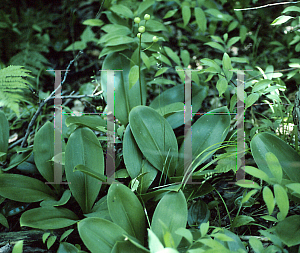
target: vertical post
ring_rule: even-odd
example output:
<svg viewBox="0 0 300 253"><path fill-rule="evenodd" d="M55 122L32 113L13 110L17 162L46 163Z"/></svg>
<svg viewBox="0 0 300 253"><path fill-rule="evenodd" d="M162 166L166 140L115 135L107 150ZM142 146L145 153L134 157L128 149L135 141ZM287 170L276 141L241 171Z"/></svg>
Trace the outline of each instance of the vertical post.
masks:
<svg viewBox="0 0 300 253"><path fill-rule="evenodd" d="M191 168L192 162L192 130L191 126L192 114L192 110L191 81L191 70L186 69L185 72L185 81L184 92L185 96L184 117L184 168L184 174L187 179L187 183L190 184L192 183L192 166Z"/></svg>
<svg viewBox="0 0 300 253"><path fill-rule="evenodd" d="M112 70L107 70L107 148L106 167L107 183L110 184L114 181L115 165L115 152L114 148L115 138L115 133L114 112L114 105L115 101L114 94L114 71Z"/></svg>
<svg viewBox="0 0 300 253"><path fill-rule="evenodd" d="M54 90L56 90L55 94L54 103L55 110L54 117L54 157L62 153L62 108L61 87L61 72L64 71L68 71L66 70L47 70L50 71L55 71L55 79ZM44 184L68 184L72 182L62 182L62 161L56 160L54 162L54 182L47 182Z"/></svg>

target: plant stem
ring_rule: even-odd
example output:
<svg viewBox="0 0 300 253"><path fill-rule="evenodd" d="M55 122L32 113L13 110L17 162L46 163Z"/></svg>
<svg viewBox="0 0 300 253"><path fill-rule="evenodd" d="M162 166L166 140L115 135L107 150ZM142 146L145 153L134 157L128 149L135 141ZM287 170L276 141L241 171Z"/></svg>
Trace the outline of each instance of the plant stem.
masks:
<svg viewBox="0 0 300 253"><path fill-rule="evenodd" d="M139 69L139 83L140 91L141 105L143 105L142 92L141 77L141 72L140 70L141 66L140 68L141 62L141 43L142 33L139 39L139 67L138 65Z"/></svg>

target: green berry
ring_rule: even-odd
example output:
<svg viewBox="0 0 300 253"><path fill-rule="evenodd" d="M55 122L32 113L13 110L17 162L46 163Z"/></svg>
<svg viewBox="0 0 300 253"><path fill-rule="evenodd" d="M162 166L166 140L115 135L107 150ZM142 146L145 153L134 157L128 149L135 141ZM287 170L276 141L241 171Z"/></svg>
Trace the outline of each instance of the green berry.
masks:
<svg viewBox="0 0 300 253"><path fill-rule="evenodd" d="M137 36L139 39L141 37L141 33L138 33Z"/></svg>
<svg viewBox="0 0 300 253"><path fill-rule="evenodd" d="M144 33L145 31L145 26L140 26L138 29L138 30L140 33Z"/></svg>
<svg viewBox="0 0 300 253"><path fill-rule="evenodd" d="M153 42L158 42L158 40L159 40L157 36L153 36Z"/></svg>
<svg viewBox="0 0 300 253"><path fill-rule="evenodd" d="M140 23L140 18L139 17L135 17L134 20L135 23L138 24Z"/></svg>
<svg viewBox="0 0 300 253"><path fill-rule="evenodd" d="M150 15L149 14L145 14L144 17L145 20L149 20L150 19Z"/></svg>

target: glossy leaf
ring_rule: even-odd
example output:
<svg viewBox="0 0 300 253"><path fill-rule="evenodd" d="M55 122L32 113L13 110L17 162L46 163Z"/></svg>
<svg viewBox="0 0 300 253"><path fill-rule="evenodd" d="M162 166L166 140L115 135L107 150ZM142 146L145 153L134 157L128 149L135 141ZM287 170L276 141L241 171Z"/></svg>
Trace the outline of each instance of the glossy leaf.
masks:
<svg viewBox="0 0 300 253"><path fill-rule="evenodd" d="M71 193L70 190L65 190L60 200L58 201L50 199L49 200L45 200L42 202L40 204L41 207L54 206L60 206L64 205L68 202L71 197Z"/></svg>
<svg viewBox="0 0 300 253"><path fill-rule="evenodd" d="M195 227L199 228L202 223L206 223L209 219L210 215L210 212L206 203L203 201L199 199L198 201L191 204L188 211L188 223L190 227Z"/></svg>
<svg viewBox="0 0 300 253"><path fill-rule="evenodd" d="M283 242L285 244L289 247L300 244L300 215L292 215L279 222L275 227L275 230L278 236Z"/></svg>
<svg viewBox="0 0 300 253"><path fill-rule="evenodd" d="M100 116L96 115L91 116L87 115L82 115L84 116L70 116L65 120L66 126L70 127L71 126L73 125L84 126L88 127L94 130L99 130L99 127L106 127L107 125L107 124L106 120L102 119Z"/></svg>
<svg viewBox="0 0 300 253"><path fill-rule="evenodd" d="M239 227L247 224L253 221L255 221L252 217L244 215L240 215L236 217L235 218L233 221L233 227Z"/></svg>
<svg viewBox="0 0 300 253"><path fill-rule="evenodd" d="M204 12L201 8L197 7L195 7L194 12L195 10L195 15L197 26L198 24L199 29L201 32L205 32L207 27L207 22L206 17Z"/></svg>
<svg viewBox="0 0 300 253"><path fill-rule="evenodd" d="M137 65L133 65L135 66L131 67L129 74L129 91L132 87L132 86L136 84L139 78L139 67Z"/></svg>
<svg viewBox="0 0 300 253"><path fill-rule="evenodd" d="M126 166L126 171L127 169L128 173L132 179L136 177L137 177L141 170L142 166L142 154L137 145L130 128L130 124L128 124L125 131L124 135L123 144L123 152L124 162Z"/></svg>
<svg viewBox="0 0 300 253"><path fill-rule="evenodd" d="M80 206L84 213L89 213L97 197L100 190L101 185L100 181L82 172L78 171L73 171L77 165L83 165L93 171L102 175L104 174L104 160L103 151L99 141L93 131L88 128L77 128L71 135L68 141L65 154L66 161L65 168L66 173L67 181L70 182L69 186L72 193L74 197Z"/></svg>
<svg viewBox="0 0 300 253"><path fill-rule="evenodd" d="M282 168L283 172L283 179L289 179L296 182L300 182L300 169L299 171L300 157L298 153L293 149L285 142L276 136L272 134L267 132L256 134L253 138L250 143L251 151L254 159L259 169L263 171L267 174L269 178L275 178L267 163L265 156L268 152L272 152L276 156Z"/></svg>
<svg viewBox="0 0 300 253"><path fill-rule="evenodd" d="M275 205L275 200L272 192L268 186L265 186L263 190L263 198L265 203L266 203L269 215L271 215L273 212Z"/></svg>
<svg viewBox="0 0 300 253"><path fill-rule="evenodd" d="M3 111L1 109L0 114L0 152L7 153L9 137L9 124L7 119ZM6 157L6 155L0 157L0 161L5 161Z"/></svg>
<svg viewBox="0 0 300 253"><path fill-rule="evenodd" d="M140 202L133 192L127 187L122 184L112 184L108 191L107 202L110 215L114 223L118 225L126 231L130 235L136 238L143 244L145 228L145 217L144 213L143 208Z"/></svg>
<svg viewBox="0 0 300 253"><path fill-rule="evenodd" d="M45 207L39 207L41 208L37 208L31 209L25 212L21 215L20 221L20 225L23 226L40 229L58 229L62 228L67 227L76 223L79 219L76 214L75 214L70 210L65 208Z"/></svg>
<svg viewBox="0 0 300 253"><path fill-rule="evenodd" d="M183 25L184 27L188 24L191 17L191 11L189 6L187 5L183 5L182 8L182 15L184 24Z"/></svg>
<svg viewBox="0 0 300 253"><path fill-rule="evenodd" d="M186 227L188 211L187 210L187 204L184 195L181 190L176 193L172 192L168 193L160 200L154 212L152 219L151 225L151 229L155 234L161 242L164 242L164 227L161 222L165 225L170 232L173 239L174 239L175 247L177 247L182 237L176 233L177 229L182 227ZM173 211L176 210L176 212Z"/></svg>
<svg viewBox="0 0 300 253"><path fill-rule="evenodd" d="M46 199L54 199L54 195L52 191L49 186L42 182L34 178L16 174L7 174L2 173L4 174L0 174L0 195L4 197L15 201L31 203L29 202L37 202Z"/></svg>
<svg viewBox="0 0 300 253"><path fill-rule="evenodd" d="M81 238L84 243L89 250L93 253L106 253L111 252L114 246L117 241L124 241L126 233L123 229L114 223L104 219L98 218L86 218L78 223L78 231Z"/></svg>
<svg viewBox="0 0 300 253"><path fill-rule="evenodd" d="M141 104L140 88L139 85L133 85L131 89L129 89L129 83L130 61L124 56L131 57L131 56L129 51L123 51L123 55L116 53L109 54L105 59L102 66L102 70L123 70L121 71L116 71L114 74L115 101L119 102L115 104L115 116L122 124L126 125L128 122L128 117L131 110L134 107ZM107 102L107 71L102 71L101 76L101 81L103 92L104 97ZM146 89L143 72L141 71L142 94L143 100L143 105L146 101Z"/></svg>
<svg viewBox="0 0 300 253"><path fill-rule="evenodd" d="M269 168L270 168L271 171L277 182L278 183L280 184L282 180L282 169L280 164L277 158L272 152L268 152L267 154L266 152L265 158Z"/></svg>
<svg viewBox="0 0 300 253"><path fill-rule="evenodd" d="M169 58L170 58L179 66L181 65L180 60L180 59L176 53L170 48L165 46L164 49Z"/></svg>
<svg viewBox="0 0 300 253"><path fill-rule="evenodd" d="M38 170L45 179L49 182L54 182L54 165L51 161L54 155L54 124L48 121L42 126L36 134L34 140L33 155L34 153L34 160Z"/></svg>
<svg viewBox="0 0 300 253"><path fill-rule="evenodd" d="M290 16L287 16L283 15L278 17L270 24L273 25L279 25L285 23L289 20L295 17Z"/></svg>
<svg viewBox="0 0 300 253"><path fill-rule="evenodd" d="M199 118L192 126L192 130L191 128L186 135L191 135L191 129L192 131L192 150L193 166L199 165L211 157L218 147L219 147L226 137L229 130L230 122L230 116L227 107L222 107L217 109L213 110ZM177 175L183 175L184 165L184 141L180 148L179 153L179 160L177 169L179 170ZM219 112L221 114L215 114Z"/></svg>
<svg viewBox="0 0 300 253"><path fill-rule="evenodd" d="M177 158L178 152L177 141L174 133L169 123L160 115L153 109L149 107L143 106L136 106L131 112L129 116L130 127L136 142L139 148L143 154L152 165L159 170L170 176L174 175L174 171L177 164Z"/></svg>
<svg viewBox="0 0 300 253"><path fill-rule="evenodd" d="M280 211L277 216L277 219L280 221L285 220L283 219L287 216L289 209L289 199L286 191L281 185L277 184L275 184L274 187L274 193L276 202L278 207Z"/></svg>

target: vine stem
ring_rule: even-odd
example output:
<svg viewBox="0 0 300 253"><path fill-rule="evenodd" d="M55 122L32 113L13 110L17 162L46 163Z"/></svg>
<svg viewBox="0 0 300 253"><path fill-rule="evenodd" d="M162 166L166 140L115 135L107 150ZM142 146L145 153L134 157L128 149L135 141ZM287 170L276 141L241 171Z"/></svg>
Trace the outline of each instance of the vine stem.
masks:
<svg viewBox="0 0 300 253"><path fill-rule="evenodd" d="M30 131L36 120L38 116L41 111L43 106L50 100L54 98L55 93L60 89L62 85L65 81L67 76L67 74L70 68L72 63L84 52L80 51L79 52L74 59L70 61L69 65L67 67L66 71L64 75L64 79L63 80L53 92L42 102L40 104L36 112L32 118L29 124L24 138L21 144L21 147L25 147L24 146L30 133Z"/></svg>

